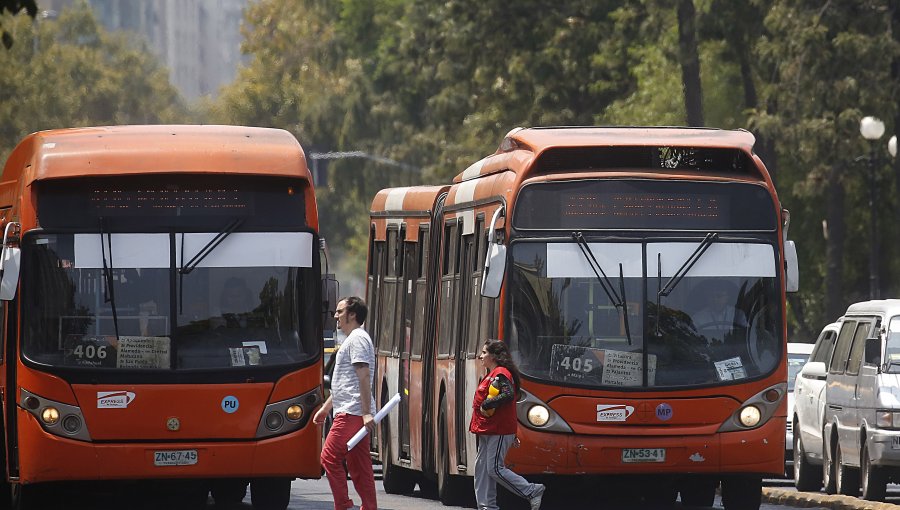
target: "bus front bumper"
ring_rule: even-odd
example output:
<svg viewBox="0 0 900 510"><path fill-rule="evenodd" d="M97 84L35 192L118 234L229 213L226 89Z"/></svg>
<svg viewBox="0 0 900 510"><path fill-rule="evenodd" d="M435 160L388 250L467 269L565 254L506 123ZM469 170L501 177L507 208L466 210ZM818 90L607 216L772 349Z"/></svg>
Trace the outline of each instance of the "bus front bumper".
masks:
<svg viewBox="0 0 900 510"><path fill-rule="evenodd" d="M257 441L238 442L234 441L202 441L171 443L155 442L133 443L93 443L71 440L48 434L32 421L19 428L19 479L21 483L85 480L195 479L214 478L261 478L265 477L308 478L320 478L322 473L319 457L321 446L321 428L310 423L301 429L289 434ZM174 451L196 451L196 463L189 465L158 465L157 452L169 452Z"/></svg>
<svg viewBox="0 0 900 510"><path fill-rule="evenodd" d="M517 433L522 446L510 449L506 460L509 467L520 474L533 475L632 474L702 474L753 473L781 476L784 469L784 418L775 417L758 429L705 435L593 435L538 432L520 425ZM629 456L633 461L624 461L626 448L631 450ZM660 449L665 451L660 459Z"/></svg>

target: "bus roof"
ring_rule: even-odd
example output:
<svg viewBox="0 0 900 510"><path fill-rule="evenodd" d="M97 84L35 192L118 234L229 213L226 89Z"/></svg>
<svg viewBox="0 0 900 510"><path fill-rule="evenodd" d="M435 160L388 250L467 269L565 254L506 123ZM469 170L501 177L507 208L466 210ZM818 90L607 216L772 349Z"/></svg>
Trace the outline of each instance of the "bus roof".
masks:
<svg viewBox="0 0 900 510"><path fill-rule="evenodd" d="M115 174L187 173L229 173L300 177L311 180L303 151L293 134L283 130L267 128L215 125L134 125L62 129L37 132L27 136L15 149L4 171L3 181L15 180L24 167L31 166L26 185L37 180ZM13 162L25 163L21 167Z"/></svg>
<svg viewBox="0 0 900 510"><path fill-rule="evenodd" d="M751 155L755 139L754 135L745 130L726 130L710 128L668 127L615 127L576 126L572 127L549 127L515 128L506 135L495 153L478 161L456 176L454 183L461 182L504 170L516 170L530 167L541 154L552 149L601 148L608 147L681 147L701 149L725 149L736 150Z"/></svg>

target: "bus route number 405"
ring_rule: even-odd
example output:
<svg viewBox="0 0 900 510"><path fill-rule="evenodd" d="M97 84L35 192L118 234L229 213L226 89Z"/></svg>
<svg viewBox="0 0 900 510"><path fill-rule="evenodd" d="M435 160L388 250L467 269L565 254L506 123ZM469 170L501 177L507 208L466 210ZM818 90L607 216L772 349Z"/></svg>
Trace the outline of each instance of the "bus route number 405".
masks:
<svg viewBox="0 0 900 510"><path fill-rule="evenodd" d="M166 451L154 451L154 466L172 466L193 465L197 463L198 459L198 455L197 450L170 450Z"/></svg>

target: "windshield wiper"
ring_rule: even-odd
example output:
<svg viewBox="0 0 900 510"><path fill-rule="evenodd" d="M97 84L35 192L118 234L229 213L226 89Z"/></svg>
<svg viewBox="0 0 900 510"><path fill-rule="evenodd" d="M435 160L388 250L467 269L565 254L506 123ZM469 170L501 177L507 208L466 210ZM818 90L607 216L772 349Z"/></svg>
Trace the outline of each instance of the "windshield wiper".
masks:
<svg viewBox="0 0 900 510"><path fill-rule="evenodd" d="M183 275L192 272L200 262L214 250L218 245L241 225L243 218L236 218L217 233L217 235L209 242L189 261L180 268L179 272ZM182 240L182 255L183 253L184 244ZM183 255L182 260L183 263Z"/></svg>
<svg viewBox="0 0 900 510"><path fill-rule="evenodd" d="M109 250L109 264L107 264L106 249L106 244L104 244L104 239L103 218L99 217L99 231L101 244L102 266L105 283L104 290L104 302L110 303L116 339L119 340L119 335L116 303L115 305L113 268L113 259L111 239L111 233L106 232L107 242Z"/></svg>
<svg viewBox="0 0 900 510"><path fill-rule="evenodd" d="M692 254L687 258L681 266L667 282L663 288L658 288L656 304L656 331L658 337L659 335L660 305L661 297L667 297L675 288L718 237L718 233L714 232L709 232L703 239ZM658 254L658 283L661 282L661 254Z"/></svg>
<svg viewBox="0 0 900 510"><path fill-rule="evenodd" d="M616 292L613 285L601 267L581 232L573 232L572 236L591 268L605 293L616 308L622 311L626 336L629 345L632 344L627 312L624 299L625 293L623 269L623 265L619 262L620 284L621 297Z"/></svg>
<svg viewBox="0 0 900 510"><path fill-rule="evenodd" d="M235 218L218 232L216 236L211 240L189 261L185 265L184 260L185 235L182 231L181 254L181 259L182 265L179 269L179 313L183 315L183 276L192 272L201 261L207 256L226 238L242 224L244 218Z"/></svg>

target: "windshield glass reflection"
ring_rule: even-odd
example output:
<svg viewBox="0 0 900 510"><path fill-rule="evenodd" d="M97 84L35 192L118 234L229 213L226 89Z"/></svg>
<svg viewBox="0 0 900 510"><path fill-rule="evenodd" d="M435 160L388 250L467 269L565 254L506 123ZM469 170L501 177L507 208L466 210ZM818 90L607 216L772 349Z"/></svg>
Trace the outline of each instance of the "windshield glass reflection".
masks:
<svg viewBox="0 0 900 510"><path fill-rule="evenodd" d="M652 387L706 385L764 375L775 369L780 357L779 323L773 249L767 244L715 244L657 307L656 296L698 243L592 243L590 247L607 274L620 274L628 301L618 310L574 243L546 243L518 242L512 248L510 340L522 372L536 378L589 387L620 386ZM632 338L626 334L626 316ZM645 263L649 277L644 277ZM617 278L609 278L618 286Z"/></svg>

